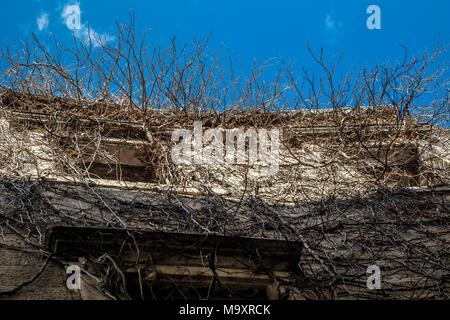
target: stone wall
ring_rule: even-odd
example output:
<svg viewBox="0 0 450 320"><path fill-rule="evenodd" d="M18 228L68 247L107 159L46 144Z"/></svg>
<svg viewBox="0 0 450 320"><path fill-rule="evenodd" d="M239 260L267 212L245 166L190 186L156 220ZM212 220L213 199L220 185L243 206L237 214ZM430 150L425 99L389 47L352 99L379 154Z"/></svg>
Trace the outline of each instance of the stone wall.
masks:
<svg viewBox="0 0 450 320"><path fill-rule="evenodd" d="M27 247L18 241L13 234L7 234L5 229L3 240L0 237L0 292L4 292L12 290L24 283L32 279L41 269L45 262L45 257L37 250ZM76 300L80 299L80 294L75 291L69 291L66 286L66 278L65 271L63 266L50 261L44 270L37 279L12 295L8 296L0 296L0 300L4 299L13 300Z"/></svg>

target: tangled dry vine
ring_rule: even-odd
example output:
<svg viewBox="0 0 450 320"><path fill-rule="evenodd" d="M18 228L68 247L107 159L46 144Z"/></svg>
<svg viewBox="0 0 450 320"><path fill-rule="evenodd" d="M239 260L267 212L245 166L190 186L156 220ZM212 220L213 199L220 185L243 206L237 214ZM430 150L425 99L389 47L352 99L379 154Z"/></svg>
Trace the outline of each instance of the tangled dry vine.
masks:
<svg viewBox="0 0 450 320"><path fill-rule="evenodd" d="M206 42L180 48L174 40L168 48L149 48L146 33L136 34L132 17L130 25L118 25L117 41L94 48L92 44L75 40L72 47L66 48L56 41L50 49L34 36L18 50L3 49L0 101L0 170L0 239L4 246L48 257L44 244L45 228L55 224L74 226L103 226L132 230L154 230L269 238L302 242L303 251L296 280L286 285L294 298L450 298L449 230L449 200L448 185L450 177L448 82L445 69L438 63L442 50L416 57L406 54L397 64L363 68L353 76L337 77L338 60L327 63L322 50L317 54L308 46L312 57L322 69L324 77L317 79L306 71L297 76L293 67L280 62L276 73L268 66L254 66L247 77L236 74L232 57L224 63L208 51ZM254 176L249 166L220 163L214 166L174 165L169 155L173 144L169 136L174 128L192 128L194 121L202 121L204 128L280 128L281 133L280 171L273 177ZM102 275L97 287L110 298L130 299L123 270L128 267L119 254L86 257ZM380 265L386 274L383 291L365 290L365 274L367 265ZM123 164L123 157L110 145L120 145L137 151L138 170ZM139 275L141 298L143 284Z"/></svg>

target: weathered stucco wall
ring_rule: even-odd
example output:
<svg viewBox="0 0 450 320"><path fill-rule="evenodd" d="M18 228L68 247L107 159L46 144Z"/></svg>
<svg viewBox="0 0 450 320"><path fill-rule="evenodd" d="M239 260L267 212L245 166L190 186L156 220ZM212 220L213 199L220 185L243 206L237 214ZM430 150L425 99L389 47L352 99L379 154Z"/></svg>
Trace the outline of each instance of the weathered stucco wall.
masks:
<svg viewBox="0 0 450 320"><path fill-rule="evenodd" d="M46 258L39 251L23 245L13 234L8 234L5 230L3 239L0 240L0 292L4 292L12 290L24 283L32 279L41 269L45 262ZM36 280L10 296L0 296L0 299L19 300L65 300L80 299L80 294L75 291L70 291L67 289L65 271L62 265L57 264L50 261L42 273ZM4 239L8 245L3 244Z"/></svg>

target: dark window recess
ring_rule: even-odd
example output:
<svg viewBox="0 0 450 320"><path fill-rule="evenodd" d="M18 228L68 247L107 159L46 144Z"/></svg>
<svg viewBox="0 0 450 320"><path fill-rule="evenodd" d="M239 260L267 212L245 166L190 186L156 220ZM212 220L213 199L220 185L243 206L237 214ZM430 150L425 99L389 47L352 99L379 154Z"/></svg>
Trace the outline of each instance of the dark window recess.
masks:
<svg viewBox="0 0 450 320"><path fill-rule="evenodd" d="M155 181L156 177L155 172L149 167L140 166L122 165L107 164L94 162L90 166L88 171L91 177L91 178L95 178L109 180L127 181L132 182L151 182Z"/></svg>
<svg viewBox="0 0 450 320"><path fill-rule="evenodd" d="M124 296L122 288L122 277L105 278L98 275L119 274L126 278L126 293L130 298L139 300L208 299L261 299L274 298L271 292L275 283L284 284L296 282L302 276L298 264L300 260L302 248L301 243L297 242L228 236L174 233L170 232L139 231L105 228L96 228L56 226L48 230L46 236L46 243L48 251L68 261L78 261L82 257L88 257L88 263L84 266L101 278L110 280L105 283L113 286L107 290L120 298ZM106 260L99 263L98 257L110 256L115 262L110 265ZM137 256L136 245L140 249ZM111 272L120 268L121 272Z"/></svg>
<svg viewBox="0 0 450 320"><path fill-rule="evenodd" d="M137 274L128 274L126 278L127 280L127 291L132 300L167 300L224 300L230 299L231 300L267 300L267 285L258 285L242 280L241 284L213 283L213 280L208 283L200 281L183 281L183 279L169 277L162 275L157 277L157 279L152 281L142 281L139 284L139 278ZM142 297L141 294L141 283L142 285Z"/></svg>

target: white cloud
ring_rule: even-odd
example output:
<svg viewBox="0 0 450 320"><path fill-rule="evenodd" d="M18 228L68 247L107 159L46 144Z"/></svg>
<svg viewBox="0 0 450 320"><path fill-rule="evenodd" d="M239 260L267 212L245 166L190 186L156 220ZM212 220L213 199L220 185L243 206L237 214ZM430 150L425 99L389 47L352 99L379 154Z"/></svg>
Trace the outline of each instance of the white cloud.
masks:
<svg viewBox="0 0 450 320"><path fill-rule="evenodd" d="M113 41L117 38L106 33L102 33L100 34L86 24L81 24L81 9L79 3L69 3L65 5L65 6L61 14L65 24L68 29L73 31L77 39L84 41L87 43L91 42L94 47L98 47L111 41Z"/></svg>
<svg viewBox="0 0 450 320"><path fill-rule="evenodd" d="M327 37L327 41L331 43L331 44L335 44L339 39L341 34L342 27L343 27L341 22L336 22L333 16L333 12L329 13L327 13L325 18L324 20L325 30Z"/></svg>
<svg viewBox="0 0 450 320"><path fill-rule="evenodd" d="M327 13L325 20L325 25L327 29L328 27L328 29L333 31L337 29L336 28L335 22L329 13L328 15Z"/></svg>
<svg viewBox="0 0 450 320"><path fill-rule="evenodd" d="M99 47L103 44L105 44L108 42L114 41L117 37L110 35L106 33L99 34L93 29L85 25L82 25L81 29L76 31L75 32L75 36L80 39L85 41L85 43L87 43L91 42L94 47Z"/></svg>
<svg viewBox="0 0 450 320"><path fill-rule="evenodd" d="M46 29L48 27L49 23L49 17L47 13L42 13L41 16L38 17L36 21L38 27L40 31L42 31Z"/></svg>

